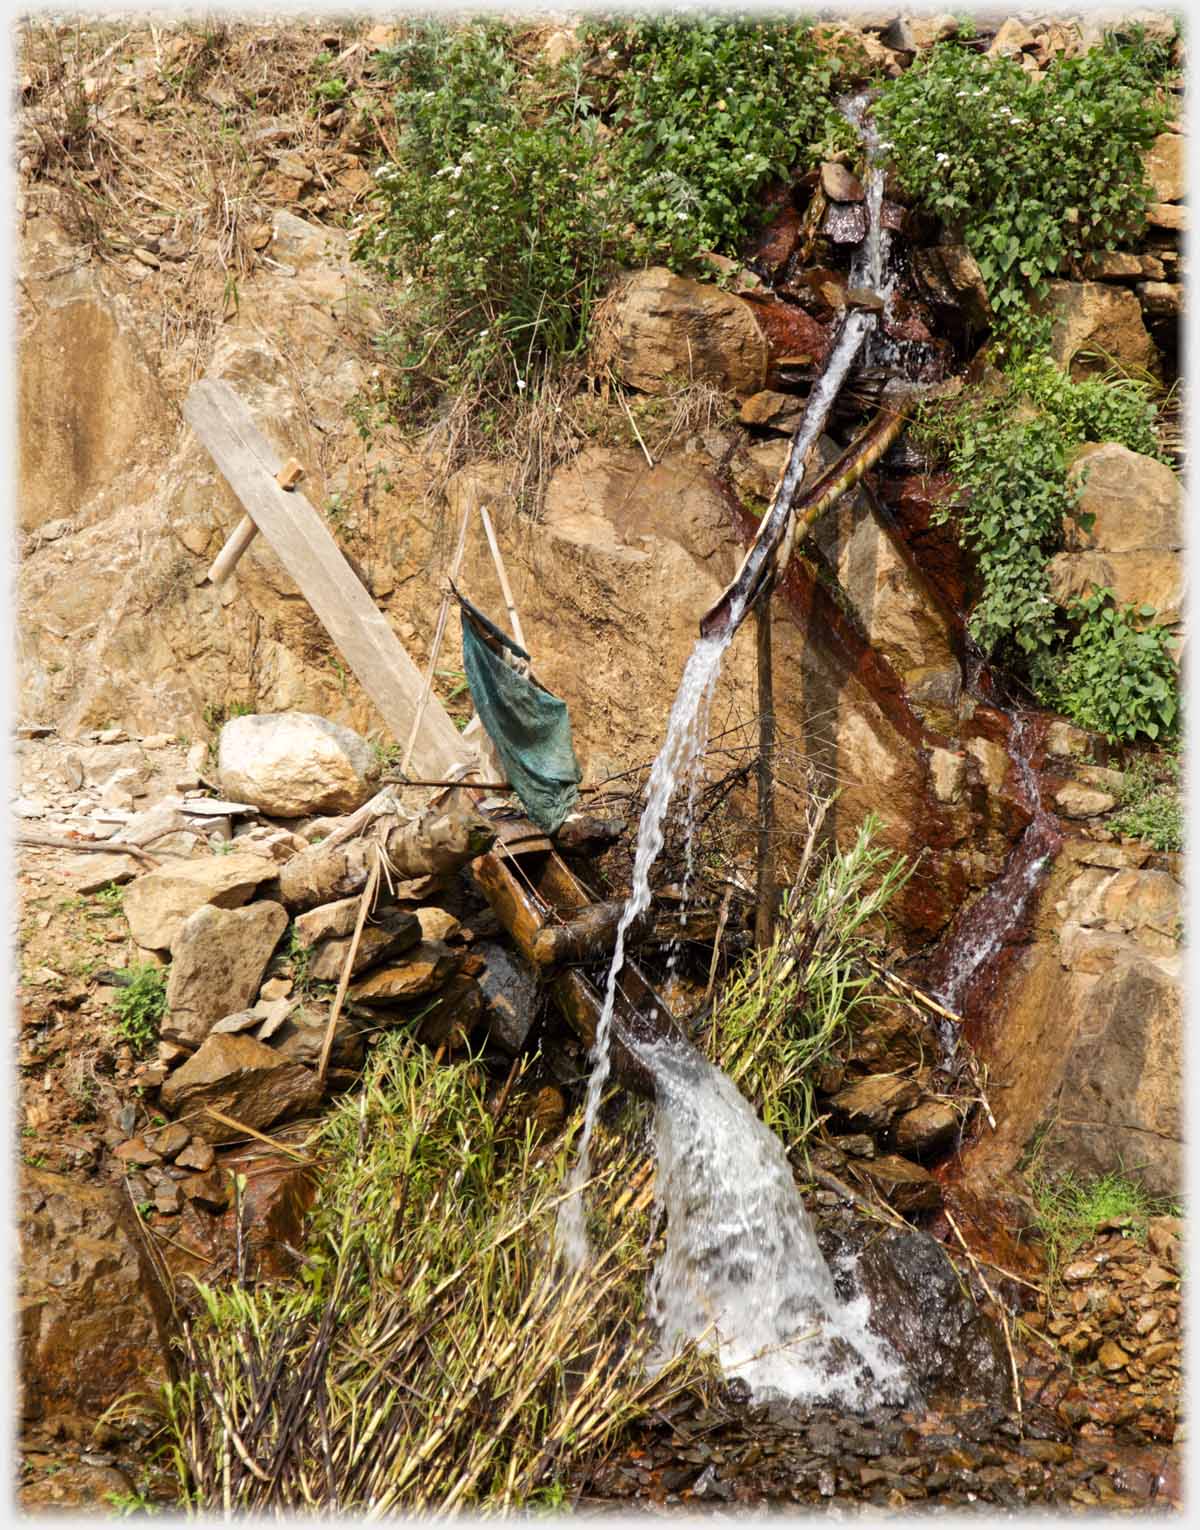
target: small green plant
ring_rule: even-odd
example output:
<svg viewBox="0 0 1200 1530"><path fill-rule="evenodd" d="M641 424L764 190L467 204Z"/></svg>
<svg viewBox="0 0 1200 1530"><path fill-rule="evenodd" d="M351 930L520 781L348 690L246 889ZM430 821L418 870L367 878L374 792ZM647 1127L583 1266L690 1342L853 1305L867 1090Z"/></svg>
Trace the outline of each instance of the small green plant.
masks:
<svg viewBox="0 0 1200 1530"><path fill-rule="evenodd" d="M910 876L913 866L872 844L880 822L868 814L851 849L832 853L815 871L805 866L782 900L776 938L767 949L752 953L723 988L714 1012L708 1043L709 1054L756 1106L765 1124L792 1146L801 1145L816 1125L813 1079L865 1006L881 997L876 979L862 959L874 946L869 929ZM814 809L818 825L830 803L818 800Z"/></svg>
<svg viewBox="0 0 1200 1530"><path fill-rule="evenodd" d="M254 713L255 708L252 703L234 700L230 702L210 702L205 705L202 715L205 723L212 731L217 731L230 719Z"/></svg>
<svg viewBox="0 0 1200 1530"><path fill-rule="evenodd" d="M1052 1175L1042 1169L1040 1153L1035 1153L1034 1161L1025 1172L1037 1213L1037 1222L1045 1243L1048 1264L1052 1275L1107 1222L1125 1222L1127 1235L1145 1243L1147 1222L1151 1216L1179 1214L1178 1205L1168 1198L1151 1196L1144 1186L1124 1172L1112 1172L1092 1178L1081 1178L1068 1171Z"/></svg>
<svg viewBox="0 0 1200 1530"><path fill-rule="evenodd" d="M99 914L103 917L108 918L123 912L123 891L121 887L111 882L106 884L96 892L95 897L100 906Z"/></svg>
<svg viewBox="0 0 1200 1530"><path fill-rule="evenodd" d="M373 739L371 745L380 773L384 773L399 768L404 752L403 746L396 741L384 742Z"/></svg>
<svg viewBox="0 0 1200 1530"><path fill-rule="evenodd" d="M117 1030L137 1054L144 1054L157 1041L159 1024L166 1008L166 972L152 962L121 970L117 975L119 985L113 1004L117 1019Z"/></svg>
<svg viewBox="0 0 1200 1530"><path fill-rule="evenodd" d="M1163 852L1180 852L1183 848L1184 828L1178 756L1166 755L1153 760L1147 757L1138 758L1125 772L1125 782L1121 795L1122 808L1109 818L1107 826L1114 833L1138 839Z"/></svg>
<svg viewBox="0 0 1200 1530"><path fill-rule="evenodd" d="M162 1507L149 1497L144 1487L124 1492L110 1492L105 1495L105 1501L113 1511L110 1517L131 1517L135 1515L155 1515L162 1512Z"/></svg>
<svg viewBox="0 0 1200 1530"><path fill-rule="evenodd" d="M347 80L331 71L335 62L333 55L323 50L314 57L311 67L311 73L317 78L313 88L313 97L318 109L343 103L349 98L350 90Z"/></svg>
<svg viewBox="0 0 1200 1530"><path fill-rule="evenodd" d="M1068 258L1125 244L1140 233L1150 192L1141 157L1166 119L1167 108L1156 86L1168 69L1170 45L1136 36L1125 44L1112 37L1077 58L1051 60L1040 79L1032 80L1014 60L977 54L951 43L938 45L883 91L874 115L890 145L894 169L909 194L944 223L960 229L980 268L1001 331L1026 314L1028 297L1039 298Z"/></svg>
<svg viewBox="0 0 1200 1530"><path fill-rule="evenodd" d="M969 630L987 653L1000 652L1026 663L1058 646L1067 633L1049 590L1048 558L1061 546L1064 524L1075 515L1084 480L1067 472L1075 450L1086 441L1112 441L1163 460L1154 430L1155 412L1150 385L1129 378L1071 380L1045 353L1036 353L1010 368L995 391L983 397L973 389L949 403L934 403L919 410L917 429L924 442L946 462L961 492L957 503L938 512L942 521L953 515L962 544L974 555L983 590L970 616Z"/></svg>
<svg viewBox="0 0 1200 1530"><path fill-rule="evenodd" d="M1156 612L1152 606L1117 605L1111 589L1101 588L1072 604L1067 612L1079 625L1064 653L1036 667L1034 676L1042 699L1058 707L1078 725L1103 734L1110 742L1171 739L1177 734L1180 722L1178 680L1171 649L1174 640L1168 629L1152 622Z"/></svg>
<svg viewBox="0 0 1200 1530"><path fill-rule="evenodd" d="M292 979L297 992L307 994L310 986L309 970L312 956L312 947L302 940L294 920L288 928L284 954L290 965Z"/></svg>

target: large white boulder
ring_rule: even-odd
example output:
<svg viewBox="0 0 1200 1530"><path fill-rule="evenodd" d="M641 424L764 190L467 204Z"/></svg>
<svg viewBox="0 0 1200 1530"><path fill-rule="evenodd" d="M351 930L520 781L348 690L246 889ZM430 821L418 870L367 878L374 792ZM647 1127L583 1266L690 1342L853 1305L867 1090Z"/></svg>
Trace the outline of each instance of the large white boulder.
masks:
<svg viewBox="0 0 1200 1530"><path fill-rule="evenodd" d="M283 818L295 818L317 813L348 813L359 807L375 792L380 763L371 745L352 730L311 713L289 712L273 714L249 714L232 719L222 727L218 748L218 772L222 791L237 800L251 803L266 814Z"/></svg>

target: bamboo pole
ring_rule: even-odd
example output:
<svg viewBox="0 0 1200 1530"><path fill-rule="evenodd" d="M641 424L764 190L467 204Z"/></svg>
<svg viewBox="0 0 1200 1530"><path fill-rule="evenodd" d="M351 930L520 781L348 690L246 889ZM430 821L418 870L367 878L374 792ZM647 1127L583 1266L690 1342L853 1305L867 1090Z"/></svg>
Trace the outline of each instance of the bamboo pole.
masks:
<svg viewBox="0 0 1200 1530"><path fill-rule="evenodd" d="M701 636L713 636L729 620L734 592L741 586L746 593L745 613L753 607L757 589L773 569L777 575L785 569L793 547L806 536L813 525L840 497L854 487L897 438L908 419L904 401L883 406L866 429L825 473L819 476L788 512L788 518L773 537L765 519L732 582L700 621ZM791 465L790 460L776 491L776 501L783 495Z"/></svg>
<svg viewBox="0 0 1200 1530"><path fill-rule="evenodd" d="M354 961L358 950L366 920L373 904L380 880L381 866L381 850L376 844L371 869L360 900L355 927L344 961L339 983L330 1011L320 1057L317 1076L319 1085L323 1088L334 1040L337 1022L350 984Z"/></svg>
<svg viewBox="0 0 1200 1530"><path fill-rule="evenodd" d="M756 905L755 912L755 944L761 950L770 945L774 932L776 893L774 850L774 763L775 727L773 684L771 614L774 577L770 574L755 607L759 728L759 750L757 775L758 801Z"/></svg>
<svg viewBox="0 0 1200 1530"><path fill-rule="evenodd" d="M524 650L528 651L515 603L490 517L486 506L481 505L479 513L483 524L509 618L511 634L519 646Z"/></svg>

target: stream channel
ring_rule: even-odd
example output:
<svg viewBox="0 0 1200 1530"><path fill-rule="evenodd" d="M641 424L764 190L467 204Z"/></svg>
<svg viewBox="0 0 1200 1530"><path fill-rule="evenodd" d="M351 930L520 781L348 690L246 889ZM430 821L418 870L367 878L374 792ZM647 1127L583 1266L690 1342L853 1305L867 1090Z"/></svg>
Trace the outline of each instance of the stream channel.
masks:
<svg viewBox="0 0 1200 1530"><path fill-rule="evenodd" d="M1177 1504L1181 1487L1175 1451L1077 1437L1055 1408L1054 1367L1024 1369L996 1325L973 1308L928 1235L912 1232L873 1242L845 1207L816 1227L799 1192L784 1147L725 1075L679 1037L632 1047L655 1082L656 1225L665 1225L665 1245L652 1276L648 1305L662 1357L689 1340L715 1352L726 1383L719 1399L662 1412L627 1456L576 1480L577 1504L599 1508L613 1498L691 1509L737 1503L907 1506L930 1501L953 1508ZM594 1046L581 1144L557 1226L561 1257L584 1268L591 1255L583 1214L591 1141L609 1071L612 1018L630 924L651 904L650 871L663 847L666 810L681 787L693 803L722 657L762 588L753 582L781 539L803 467L856 360L901 371L907 350L879 332L895 286L887 233L881 226L884 151L871 124L866 95L841 104L867 146L867 232L851 259L850 280L862 304L846 313L797 427L787 468L740 574L710 615L683 674L648 786L636 846L632 889L621 919ZM1034 765L1035 730L1028 714L998 704L1029 821L994 883L955 920L926 971L926 986L949 1008L977 1011L1007 940L1022 921L1063 841L1044 806ZM971 689L995 706L993 678L975 664ZM952 1027L942 1028L948 1062L958 1041ZM1023 1397L1032 1375L1041 1381L1029 1407Z"/></svg>

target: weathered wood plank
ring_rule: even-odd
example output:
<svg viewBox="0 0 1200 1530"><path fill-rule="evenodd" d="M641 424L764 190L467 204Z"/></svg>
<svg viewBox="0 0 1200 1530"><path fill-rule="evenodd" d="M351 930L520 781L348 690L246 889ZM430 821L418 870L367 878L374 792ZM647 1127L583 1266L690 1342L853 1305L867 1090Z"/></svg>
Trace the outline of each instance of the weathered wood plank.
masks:
<svg viewBox="0 0 1200 1530"><path fill-rule="evenodd" d="M231 387L221 381L205 379L193 385L184 404L183 413L258 529L267 539L381 715L397 742L406 738L420 700L423 679L390 626L348 564L314 507L297 490L284 491L274 479L280 461ZM420 775L440 778L475 759L442 706L431 698L412 757L413 770Z"/></svg>

